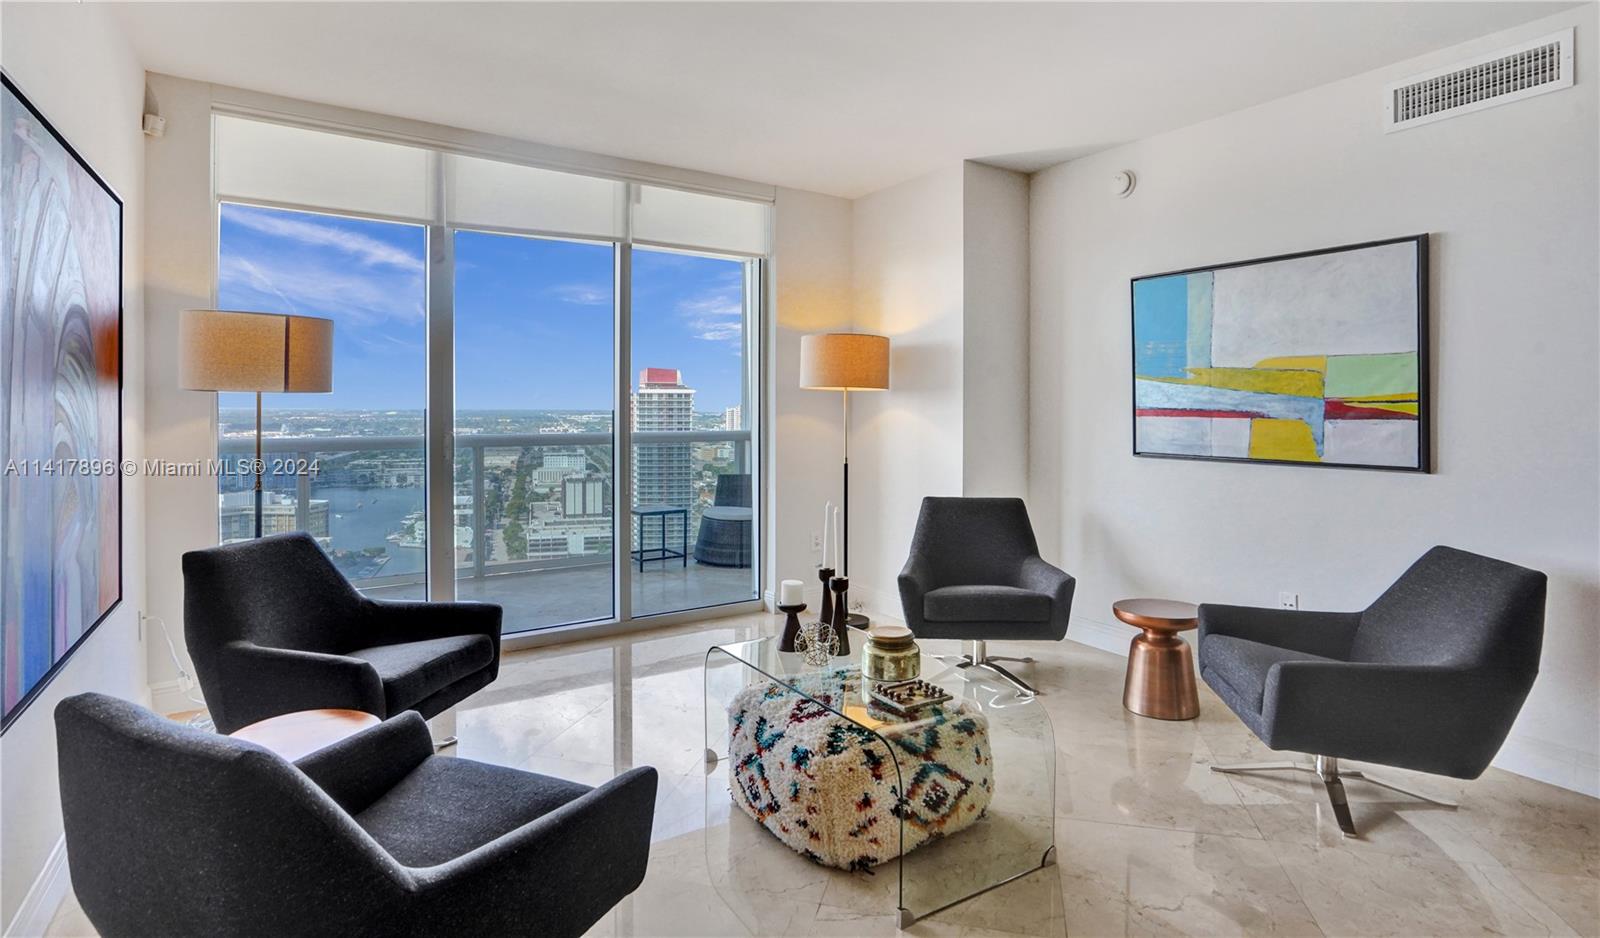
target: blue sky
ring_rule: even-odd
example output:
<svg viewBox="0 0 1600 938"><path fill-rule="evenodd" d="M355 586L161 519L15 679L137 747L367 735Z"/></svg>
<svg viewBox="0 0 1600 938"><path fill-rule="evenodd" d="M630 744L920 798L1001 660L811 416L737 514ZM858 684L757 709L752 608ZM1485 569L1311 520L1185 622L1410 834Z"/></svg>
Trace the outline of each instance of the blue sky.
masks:
<svg viewBox="0 0 1600 938"><path fill-rule="evenodd" d="M420 409L424 406L425 326L425 230L416 226L227 204L222 207L219 270L219 307L317 315L335 320L335 391L328 395L270 395L268 408ZM461 231L456 236L457 408L612 410L612 246ZM634 257L633 373L644 367L676 367L695 389L697 410L718 410L741 402L741 266L740 262L635 248ZM244 395L224 395L223 406L248 406Z"/></svg>

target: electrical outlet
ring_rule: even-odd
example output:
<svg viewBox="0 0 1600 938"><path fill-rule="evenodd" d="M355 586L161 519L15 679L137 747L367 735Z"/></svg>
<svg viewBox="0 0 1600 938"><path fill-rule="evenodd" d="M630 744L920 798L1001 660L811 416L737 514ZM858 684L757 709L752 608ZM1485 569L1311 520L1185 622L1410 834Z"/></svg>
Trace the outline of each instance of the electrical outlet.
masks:
<svg viewBox="0 0 1600 938"><path fill-rule="evenodd" d="M811 551L815 553L820 553L822 549L822 535L816 531L811 534Z"/></svg>
<svg viewBox="0 0 1600 938"><path fill-rule="evenodd" d="M1278 595L1278 602L1281 609L1296 610L1299 608L1299 599L1298 594L1291 592L1280 592Z"/></svg>

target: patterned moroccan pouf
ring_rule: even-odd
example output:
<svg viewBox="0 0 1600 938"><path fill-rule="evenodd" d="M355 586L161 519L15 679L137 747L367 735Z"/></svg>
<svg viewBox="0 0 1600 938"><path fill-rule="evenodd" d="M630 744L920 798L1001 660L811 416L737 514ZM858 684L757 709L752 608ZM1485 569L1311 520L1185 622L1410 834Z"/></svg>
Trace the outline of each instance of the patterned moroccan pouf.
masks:
<svg viewBox="0 0 1600 938"><path fill-rule="evenodd" d="M957 700L927 711L922 719L879 726L877 732L896 747L899 774L882 740L875 734L778 684L765 682L745 689L730 703L732 797L743 810L787 845L818 863L846 869L865 869L898 856L901 849L900 818L905 818L903 851L908 852L929 840L958 832L980 819L992 799L994 783L986 717ZM859 703L859 675L840 672L815 678L834 692L814 695L843 710L838 695ZM898 789L903 775L905 796Z"/></svg>

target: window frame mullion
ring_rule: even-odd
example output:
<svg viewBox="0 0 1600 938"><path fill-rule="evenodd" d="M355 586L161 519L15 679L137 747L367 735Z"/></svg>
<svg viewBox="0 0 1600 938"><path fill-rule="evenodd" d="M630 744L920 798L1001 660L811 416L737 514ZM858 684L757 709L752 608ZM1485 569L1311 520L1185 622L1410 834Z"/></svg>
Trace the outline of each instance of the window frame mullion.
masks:
<svg viewBox="0 0 1600 938"><path fill-rule="evenodd" d="M427 371L424 437L425 461L426 551L427 598L437 601L450 601L455 599L454 518L454 243L446 218L446 184L443 154L430 150L430 218L426 236L427 268L426 353Z"/></svg>

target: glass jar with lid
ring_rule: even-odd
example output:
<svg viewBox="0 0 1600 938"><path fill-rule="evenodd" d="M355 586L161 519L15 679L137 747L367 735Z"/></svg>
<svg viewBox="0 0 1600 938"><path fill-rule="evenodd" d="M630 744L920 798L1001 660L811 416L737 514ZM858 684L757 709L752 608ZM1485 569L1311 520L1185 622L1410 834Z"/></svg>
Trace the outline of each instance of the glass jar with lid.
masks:
<svg viewBox="0 0 1600 938"><path fill-rule="evenodd" d="M911 680L920 676L920 651L909 628L898 625L873 625L868 630L862 653L862 674L865 679L876 682L889 683Z"/></svg>

